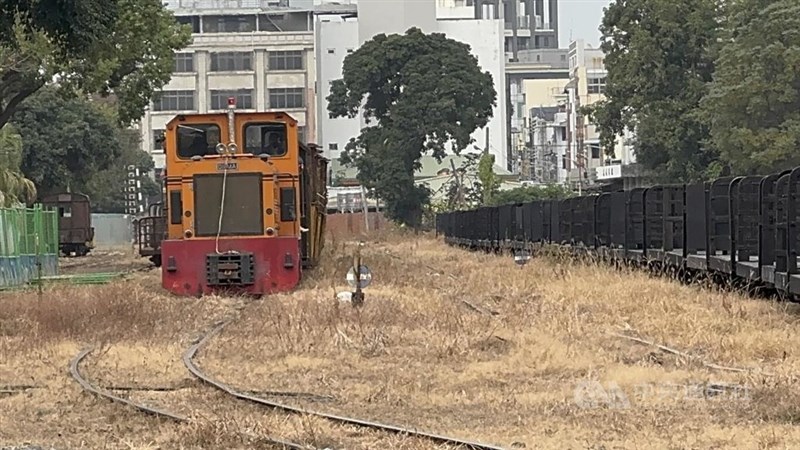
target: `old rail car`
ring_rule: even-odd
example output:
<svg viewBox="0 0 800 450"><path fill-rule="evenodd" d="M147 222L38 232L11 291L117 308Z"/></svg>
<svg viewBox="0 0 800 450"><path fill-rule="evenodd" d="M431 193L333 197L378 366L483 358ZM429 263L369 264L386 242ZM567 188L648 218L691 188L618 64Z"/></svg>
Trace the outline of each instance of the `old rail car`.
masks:
<svg viewBox="0 0 800 450"><path fill-rule="evenodd" d="M59 220L59 249L64 256L71 256L74 252L75 256L86 256L94 247L94 229L92 225L90 200L86 194L63 192L53 194L43 197L41 203L45 206L57 209Z"/></svg>
<svg viewBox="0 0 800 450"><path fill-rule="evenodd" d="M298 284L303 270L316 266L323 248L327 197L327 159L323 158L318 146L299 143L297 121L284 112L254 113L236 113L233 99L229 99L228 113L178 115L167 124L165 134L165 201L162 215L155 211L139 221L150 236L140 236L140 241L150 243L139 251L161 265L163 287L174 294L196 296L222 291L259 295L290 290ZM166 234L160 239L158 222L163 224Z"/></svg>
<svg viewBox="0 0 800 450"><path fill-rule="evenodd" d="M532 250L543 244L555 244L581 252L592 252L609 260L660 266L686 273L701 272L748 284L776 290L791 296L800 296L800 232L797 226L800 215L800 167L764 176L744 176L720 178L706 183L664 185L558 200L539 201L439 214L436 221L437 234L444 234L446 243L476 249L497 250L526 248Z"/></svg>
<svg viewBox="0 0 800 450"><path fill-rule="evenodd" d="M147 214L134 220L134 225L139 255L147 258L157 267L161 267L161 242L166 236L167 231L166 222L166 217L163 211L163 202L152 203L148 208Z"/></svg>

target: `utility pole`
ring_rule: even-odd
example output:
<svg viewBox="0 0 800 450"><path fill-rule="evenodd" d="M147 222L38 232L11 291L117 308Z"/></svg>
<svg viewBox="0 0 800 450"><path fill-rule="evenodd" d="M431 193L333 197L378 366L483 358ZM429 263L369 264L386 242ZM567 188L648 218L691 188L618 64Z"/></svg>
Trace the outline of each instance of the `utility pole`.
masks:
<svg viewBox="0 0 800 450"><path fill-rule="evenodd" d="M464 192L463 177L460 177L457 169L454 164L453 159L450 160L453 176L455 180L457 189L455 199L455 206L458 210L463 207L465 201L464 196Z"/></svg>
<svg viewBox="0 0 800 450"><path fill-rule="evenodd" d="M490 146L489 142L490 132L488 125L485 128L485 143L484 154L488 154L489 152Z"/></svg>

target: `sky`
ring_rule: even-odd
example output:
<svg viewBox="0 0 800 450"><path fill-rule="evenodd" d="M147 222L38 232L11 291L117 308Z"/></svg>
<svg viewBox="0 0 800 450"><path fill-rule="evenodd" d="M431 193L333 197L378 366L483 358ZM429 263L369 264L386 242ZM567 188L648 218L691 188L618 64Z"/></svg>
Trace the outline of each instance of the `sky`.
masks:
<svg viewBox="0 0 800 450"><path fill-rule="evenodd" d="M584 39L585 42L598 49L600 42L600 33L598 29L602 20L603 10L612 0L559 0L559 47L563 48L567 48L571 40Z"/></svg>

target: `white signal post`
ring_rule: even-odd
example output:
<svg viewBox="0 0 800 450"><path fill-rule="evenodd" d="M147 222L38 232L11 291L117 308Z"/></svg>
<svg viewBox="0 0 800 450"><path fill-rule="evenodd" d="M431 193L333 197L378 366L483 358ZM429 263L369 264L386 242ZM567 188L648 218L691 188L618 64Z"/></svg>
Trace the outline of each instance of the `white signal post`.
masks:
<svg viewBox="0 0 800 450"><path fill-rule="evenodd" d="M227 113L228 117L229 140L228 151L231 153L235 153L235 132L234 117L236 105L236 97L229 97L227 101L228 105L228 109Z"/></svg>

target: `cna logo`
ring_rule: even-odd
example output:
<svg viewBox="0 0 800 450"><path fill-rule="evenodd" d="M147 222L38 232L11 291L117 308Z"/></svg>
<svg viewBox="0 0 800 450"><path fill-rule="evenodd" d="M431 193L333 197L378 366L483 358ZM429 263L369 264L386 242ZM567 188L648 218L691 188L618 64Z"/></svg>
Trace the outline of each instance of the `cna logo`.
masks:
<svg viewBox="0 0 800 450"><path fill-rule="evenodd" d="M576 405L583 409L598 408L621 409L626 409L630 408L630 402L627 396L619 387L616 382L610 382L605 389L598 381L585 380L579 383L574 390L573 397Z"/></svg>

